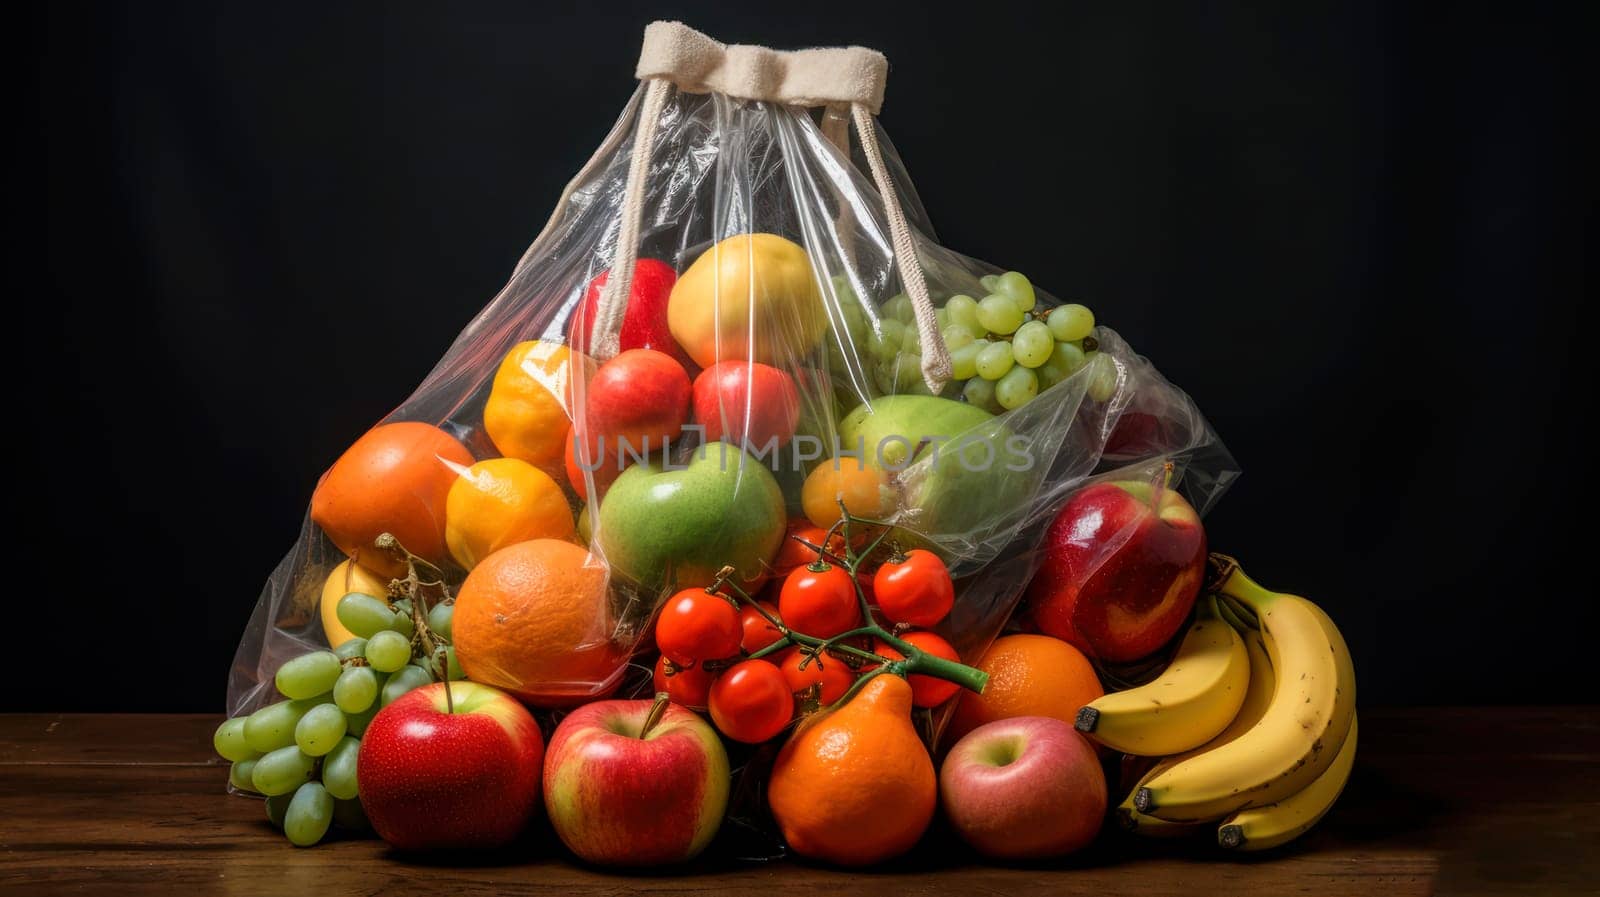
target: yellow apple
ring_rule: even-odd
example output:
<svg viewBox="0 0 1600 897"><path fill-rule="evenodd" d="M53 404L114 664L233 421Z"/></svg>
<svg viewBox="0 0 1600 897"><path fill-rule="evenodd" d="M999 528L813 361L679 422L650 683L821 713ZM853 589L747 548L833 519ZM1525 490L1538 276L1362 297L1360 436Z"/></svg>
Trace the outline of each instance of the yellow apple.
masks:
<svg viewBox="0 0 1600 897"><path fill-rule="evenodd" d="M827 319L808 254L796 243L771 233L739 234L715 244L694 261L674 285L668 302L668 326L673 337L701 368L731 360L750 360L787 369L815 348L827 328Z"/></svg>

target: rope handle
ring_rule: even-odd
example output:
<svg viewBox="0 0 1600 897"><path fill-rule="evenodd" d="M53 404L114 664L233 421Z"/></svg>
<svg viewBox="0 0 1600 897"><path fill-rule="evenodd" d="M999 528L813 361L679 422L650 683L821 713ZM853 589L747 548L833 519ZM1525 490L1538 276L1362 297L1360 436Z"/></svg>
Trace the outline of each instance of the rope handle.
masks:
<svg viewBox="0 0 1600 897"><path fill-rule="evenodd" d="M726 46L677 22L656 22L648 26L637 74L647 85L636 128L622 204L616 258L598 301L590 342L591 351L601 362L615 356L633 278L650 156L661 112L673 87L692 93L714 91L734 97L802 106L824 106L828 140L842 149L848 144L848 123L839 122L841 107L848 106L884 209L895 263L913 308L923 351L921 370L927 387L936 395L951 378L951 361L939 327L913 236L885 164L873 115L881 106L887 63L881 53L857 47L779 52L762 47Z"/></svg>

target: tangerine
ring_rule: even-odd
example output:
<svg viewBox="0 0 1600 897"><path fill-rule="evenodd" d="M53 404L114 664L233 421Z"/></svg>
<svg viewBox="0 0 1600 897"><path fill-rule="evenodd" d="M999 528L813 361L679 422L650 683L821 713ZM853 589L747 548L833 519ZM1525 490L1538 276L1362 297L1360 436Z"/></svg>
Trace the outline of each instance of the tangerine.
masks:
<svg viewBox="0 0 1600 897"><path fill-rule="evenodd" d="M507 546L481 560L459 588L452 623L453 643L463 671L469 679L511 691L527 703L540 707L568 707L607 695L618 685L628 659L628 647L615 643L616 622L609 603L606 566L598 558L571 542L552 539L536 539Z"/></svg>
<svg viewBox="0 0 1600 897"><path fill-rule="evenodd" d="M568 347L554 342L532 340L517 344L505 356L496 372L483 412L484 428L500 454L533 464L553 476L563 476L566 432L570 421L572 363L575 357Z"/></svg>
<svg viewBox="0 0 1600 897"><path fill-rule="evenodd" d="M1020 634L1005 636L994 641L974 666L990 675L984 693L963 692L944 739L952 744L971 730L991 721L1022 716L1045 716L1073 724L1079 709L1103 695L1104 691L1091 663L1083 653L1067 642L1045 635Z"/></svg>
<svg viewBox="0 0 1600 897"><path fill-rule="evenodd" d="M470 570L491 553L508 545L537 538L571 540L575 530L575 519L562 489L547 473L524 461L513 458L499 458L478 462L460 475L446 497L445 536L449 553L463 568Z"/></svg>
<svg viewBox="0 0 1600 897"><path fill-rule="evenodd" d="M885 470L852 459L836 458L820 464L808 475L802 486L801 501L805 515L814 525L827 529L840 518L840 500L854 516L879 519L889 516L896 506L896 495Z"/></svg>

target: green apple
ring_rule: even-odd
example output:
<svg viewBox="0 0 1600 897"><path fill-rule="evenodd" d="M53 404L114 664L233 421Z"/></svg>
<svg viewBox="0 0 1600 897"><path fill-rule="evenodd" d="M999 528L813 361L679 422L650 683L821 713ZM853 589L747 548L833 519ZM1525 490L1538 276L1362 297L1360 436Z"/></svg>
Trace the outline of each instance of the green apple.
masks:
<svg viewBox="0 0 1600 897"><path fill-rule="evenodd" d="M596 539L612 569L628 580L652 592L709 585L723 566L732 565L743 581L755 581L780 547L786 527L785 500L769 468L734 445L718 442L701 447L686 465L668 465L661 461L633 465L619 475L601 502Z"/></svg>
<svg viewBox="0 0 1600 897"><path fill-rule="evenodd" d="M928 538L936 549L984 542L1019 519L1022 508L1043 473L1029 453L1029 444L988 412L974 405L935 396L895 395L876 399L855 409L839 423L840 447L851 452L863 448L865 457L894 471L905 496L901 518L902 525Z"/></svg>

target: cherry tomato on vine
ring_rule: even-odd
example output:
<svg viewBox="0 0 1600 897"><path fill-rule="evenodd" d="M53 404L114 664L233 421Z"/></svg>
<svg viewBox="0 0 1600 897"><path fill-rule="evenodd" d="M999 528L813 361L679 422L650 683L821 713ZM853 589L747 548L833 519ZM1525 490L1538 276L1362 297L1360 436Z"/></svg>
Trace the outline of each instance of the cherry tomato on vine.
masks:
<svg viewBox="0 0 1600 897"><path fill-rule="evenodd" d="M665 667L670 662L664 655L658 658L653 675L653 691L658 692L666 691L673 702L695 710L705 710L708 706L709 691L719 674L706 671L701 663L688 668L677 668L672 675L667 675Z"/></svg>
<svg viewBox="0 0 1600 897"><path fill-rule="evenodd" d="M828 533L825 529L814 525L804 518L795 518L790 522L778 554L771 565L776 576L784 576L796 568L810 564L818 560L818 552L808 545L823 546ZM825 547L835 555L842 556L844 551L843 536L836 532Z"/></svg>
<svg viewBox="0 0 1600 897"><path fill-rule="evenodd" d="M769 740L781 732L791 719L794 709L793 695L783 674L778 667L762 659L742 661L722 673L711 687L709 698L709 711L714 723L723 734L737 741L754 744Z"/></svg>
<svg viewBox="0 0 1600 897"><path fill-rule="evenodd" d="M917 674L907 676L907 681L912 687L914 706L925 708L938 706L955 694L960 687L955 683L928 675ZM948 641L932 632L919 631L902 634L900 639L927 653L948 660L960 662L960 657ZM882 641L875 641L874 652L892 660L904 659L902 654Z"/></svg>
<svg viewBox="0 0 1600 897"><path fill-rule="evenodd" d="M924 549L914 549L884 563L874 575L873 593L878 606L889 619L895 622L924 627L936 625L949 614L955 599L954 584L945 564L938 556Z"/></svg>
<svg viewBox="0 0 1600 897"><path fill-rule="evenodd" d="M747 605L740 609L740 619L742 630L741 646L746 653L752 654L778 641L782 636L781 632L775 627L754 607ZM774 617L780 617L777 608L769 602L760 600L759 605Z"/></svg>
<svg viewBox="0 0 1600 897"><path fill-rule="evenodd" d="M656 643L663 654L682 667L700 661L726 658L738 653L743 633L738 609L724 596L699 589L685 589L668 599L656 623Z"/></svg>
<svg viewBox="0 0 1600 897"><path fill-rule="evenodd" d="M794 648L784 653L779 665L792 693L800 693L814 685L820 685L819 702L825 706L837 701L855 681L857 674L844 660L824 653L820 656L814 656L798 648Z"/></svg>
<svg viewBox="0 0 1600 897"><path fill-rule="evenodd" d="M780 615L789 629L814 637L825 639L862 625L859 605L852 577L844 568L824 563L794 569L784 581L779 598Z"/></svg>

